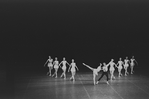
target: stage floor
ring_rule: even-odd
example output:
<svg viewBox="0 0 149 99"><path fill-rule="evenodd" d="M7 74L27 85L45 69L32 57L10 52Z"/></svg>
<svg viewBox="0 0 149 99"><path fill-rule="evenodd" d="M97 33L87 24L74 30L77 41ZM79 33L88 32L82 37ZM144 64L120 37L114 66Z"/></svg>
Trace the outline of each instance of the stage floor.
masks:
<svg viewBox="0 0 149 99"><path fill-rule="evenodd" d="M65 80L59 77L57 79L55 78L50 77L43 73L35 74L37 73L32 73L32 75L28 74L23 74L15 78L14 85L15 83L14 90L14 99L149 99L149 79L147 76L132 74L134 75L129 75L125 77L125 76L118 78L116 73L116 79L112 81L109 81L110 85L107 85L105 81L107 77L103 77L98 85L93 85L92 76L92 72L88 72L86 73L80 73L76 74L76 81L74 82L69 80L69 79L71 75L67 73L67 79ZM101 74L101 72L98 77L99 78ZM57 75L60 76L60 75L61 74Z"/></svg>

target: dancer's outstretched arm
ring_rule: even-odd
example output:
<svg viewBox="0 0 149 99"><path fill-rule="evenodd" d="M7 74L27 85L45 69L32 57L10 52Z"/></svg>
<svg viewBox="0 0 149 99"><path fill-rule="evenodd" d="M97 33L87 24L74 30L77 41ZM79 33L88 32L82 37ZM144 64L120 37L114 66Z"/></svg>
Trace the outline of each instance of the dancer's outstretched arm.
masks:
<svg viewBox="0 0 149 99"><path fill-rule="evenodd" d="M61 66L62 62L61 60L61 63L59 63L60 68L63 68Z"/></svg>
<svg viewBox="0 0 149 99"><path fill-rule="evenodd" d="M137 64L138 66L138 62L134 59L134 60Z"/></svg>
<svg viewBox="0 0 149 99"><path fill-rule="evenodd" d="M85 64L84 62L83 65L87 67L93 71L95 69L91 67L90 66Z"/></svg>
<svg viewBox="0 0 149 99"><path fill-rule="evenodd" d="M70 65L66 60L66 65L67 63L70 67Z"/></svg>
<svg viewBox="0 0 149 99"><path fill-rule="evenodd" d="M78 67L76 66L75 66L77 69L79 71Z"/></svg>
<svg viewBox="0 0 149 99"><path fill-rule="evenodd" d="M114 66L118 68L117 64L113 64L116 65Z"/></svg>
<svg viewBox="0 0 149 99"><path fill-rule="evenodd" d="M53 63L53 67L55 64L55 60Z"/></svg>
<svg viewBox="0 0 149 99"><path fill-rule="evenodd" d="M70 63L69 67L68 72L70 71L71 65Z"/></svg>
<svg viewBox="0 0 149 99"><path fill-rule="evenodd" d="M49 60L47 60L44 65L45 66L48 61Z"/></svg>

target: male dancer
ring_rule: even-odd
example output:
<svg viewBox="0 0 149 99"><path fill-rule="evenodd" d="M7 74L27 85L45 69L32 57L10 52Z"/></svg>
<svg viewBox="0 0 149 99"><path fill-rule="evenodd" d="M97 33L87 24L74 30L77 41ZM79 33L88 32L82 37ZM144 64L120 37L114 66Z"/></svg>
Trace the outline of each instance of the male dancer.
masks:
<svg viewBox="0 0 149 99"><path fill-rule="evenodd" d="M98 84L101 78L102 78L105 74L107 78L107 82L105 82L109 85L108 79L109 81L108 74L108 66L110 66L105 64L107 63L103 63L103 67L102 68L103 72L101 76L96 83L97 84Z"/></svg>

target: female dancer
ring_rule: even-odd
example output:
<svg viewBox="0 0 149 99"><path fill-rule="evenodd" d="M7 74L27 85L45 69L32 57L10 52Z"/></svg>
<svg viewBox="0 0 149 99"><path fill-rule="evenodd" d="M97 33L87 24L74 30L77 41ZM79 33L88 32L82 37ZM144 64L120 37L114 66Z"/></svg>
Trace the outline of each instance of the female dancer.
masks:
<svg viewBox="0 0 149 99"><path fill-rule="evenodd" d="M57 57L56 57L54 62L53 63L55 71L55 73L51 76L53 77L54 75L56 79L57 77L57 73L59 66L59 61L57 59Z"/></svg>
<svg viewBox="0 0 149 99"><path fill-rule="evenodd" d="M102 68L103 72L100 78L98 79L96 84L98 84L101 78L102 78L105 74L107 78L107 82L106 82L109 86L108 79L109 81L108 74L108 66L110 66L105 64L107 63L103 63L103 67Z"/></svg>
<svg viewBox="0 0 149 99"><path fill-rule="evenodd" d="M135 61L134 56L132 56L131 60L130 58L130 63L131 73L132 75L134 71L134 67L135 63L133 62L136 62L138 64L136 60Z"/></svg>
<svg viewBox="0 0 149 99"><path fill-rule="evenodd" d="M58 65L62 68L63 72L60 77L63 77L63 75L65 80L66 78L66 64L70 65L69 64L65 59L65 56L63 59L63 61ZM62 63L63 66L62 67L60 66Z"/></svg>
<svg viewBox="0 0 149 99"><path fill-rule="evenodd" d="M48 61L49 72L47 72L47 76L49 74L50 77L51 75L51 71L53 68L53 63L52 65L53 60L50 55L49 58L44 65L45 67L45 65Z"/></svg>
<svg viewBox="0 0 149 99"><path fill-rule="evenodd" d="M70 68L71 68L71 74L73 75L71 77L70 80L72 79L73 81L75 81L75 77L74 77L76 73L76 69L79 70L78 67L76 66L76 63L74 62L74 59L72 59L72 63L70 65L68 70L68 73L70 71ZM77 68L75 69L75 68Z"/></svg>
<svg viewBox="0 0 149 99"><path fill-rule="evenodd" d="M97 69L93 68L88 65L87 66L84 62L83 65L87 67L93 71L93 82L95 86L96 82L95 79L96 81L96 76L97 76L99 71L101 70L101 66L103 64L99 64L101 65L97 67Z"/></svg>
<svg viewBox="0 0 149 99"><path fill-rule="evenodd" d="M114 73L115 69L115 68L116 66L117 67L115 63L114 64L114 59L110 59L112 60L106 65L110 65L110 70L109 68L111 76L111 80L114 79L115 79ZM115 66L115 67L114 67L114 66Z"/></svg>
<svg viewBox="0 0 149 99"><path fill-rule="evenodd" d="M117 64L118 72L119 72L118 77L122 76L122 75L121 71L123 67L122 68L123 62L120 57L119 60Z"/></svg>
<svg viewBox="0 0 149 99"><path fill-rule="evenodd" d="M124 67L125 71L125 75L126 77L128 73L129 75L127 68L128 70L129 65L129 61L127 56L126 59L124 61Z"/></svg>

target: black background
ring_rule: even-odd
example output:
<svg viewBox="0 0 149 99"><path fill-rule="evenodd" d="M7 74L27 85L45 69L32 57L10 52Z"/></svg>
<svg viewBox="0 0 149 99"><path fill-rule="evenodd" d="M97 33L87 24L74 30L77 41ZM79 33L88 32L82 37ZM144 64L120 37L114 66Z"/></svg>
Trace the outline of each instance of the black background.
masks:
<svg viewBox="0 0 149 99"><path fill-rule="evenodd" d="M137 0L132 1L128 0L64 0L21 0L17 1L8 0L4 1L0 1L1 23L0 21L1 26L0 33L1 33L0 40L0 64L2 68L1 70L5 69L7 73L11 72L10 75L13 75L14 72L18 72L23 71L27 72L32 71L45 71L49 69L42 67L47 60L49 55L53 58L57 57L60 62L64 56L70 64L72 58L74 59L81 72L82 71L88 71L82 64L83 61L93 67L97 67L101 63L105 62L109 62L113 58L117 62L120 56L124 59L127 55L130 59L132 55L134 55L139 64L137 68L144 70L148 67L149 51L148 45L149 21L149 1Z"/></svg>

